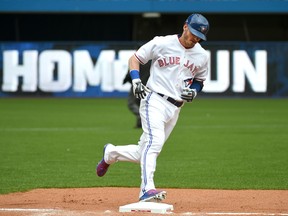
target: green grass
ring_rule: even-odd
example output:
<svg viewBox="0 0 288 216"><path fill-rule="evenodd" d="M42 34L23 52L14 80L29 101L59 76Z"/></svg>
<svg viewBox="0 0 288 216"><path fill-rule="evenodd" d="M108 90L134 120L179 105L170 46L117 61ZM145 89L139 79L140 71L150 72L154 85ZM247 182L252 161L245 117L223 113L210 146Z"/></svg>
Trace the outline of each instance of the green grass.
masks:
<svg viewBox="0 0 288 216"><path fill-rule="evenodd" d="M125 99L13 99L0 99L0 193L23 191L35 188L97 187L112 186L139 187L140 181L140 170L139 165L125 162L114 164L104 178L100 178L95 176L95 166L102 156L103 145L108 142L119 145L136 143L141 134L141 130L134 129L135 118L128 110ZM155 181L157 187L190 188L247 189L288 189L288 110L288 100L284 99L204 99L200 97L191 104L188 104L183 108L177 125L165 145L158 159Z"/></svg>

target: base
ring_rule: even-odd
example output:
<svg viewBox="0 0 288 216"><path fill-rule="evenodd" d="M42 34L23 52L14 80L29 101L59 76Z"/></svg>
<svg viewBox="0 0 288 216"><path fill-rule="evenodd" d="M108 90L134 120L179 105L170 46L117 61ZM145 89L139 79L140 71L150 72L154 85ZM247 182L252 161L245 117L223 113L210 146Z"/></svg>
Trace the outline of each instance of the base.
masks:
<svg viewBox="0 0 288 216"><path fill-rule="evenodd" d="M138 203L134 203L122 206L119 207L119 212L140 212L155 213L164 214L168 213L172 213L173 209L173 205L165 204L165 203L147 202L136 202Z"/></svg>

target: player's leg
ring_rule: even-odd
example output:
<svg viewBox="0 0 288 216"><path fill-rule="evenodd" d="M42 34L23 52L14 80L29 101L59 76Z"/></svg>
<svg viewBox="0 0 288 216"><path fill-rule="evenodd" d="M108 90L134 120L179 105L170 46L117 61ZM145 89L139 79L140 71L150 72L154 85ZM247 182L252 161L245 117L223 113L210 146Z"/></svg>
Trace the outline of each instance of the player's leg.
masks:
<svg viewBox="0 0 288 216"><path fill-rule="evenodd" d="M153 139L148 139L144 144L144 148L142 152L141 159L141 191L140 196L142 196L145 192L155 188L154 179L154 173L156 169L156 162L157 158L161 151L164 143L164 134L162 131L153 129L153 132L148 135L149 137ZM157 133L158 134L153 134L153 133Z"/></svg>
<svg viewBox="0 0 288 216"><path fill-rule="evenodd" d="M143 146L134 144L124 145L118 145L116 146L112 144L107 144L107 146L105 150L104 157L105 162L109 164L112 164L119 161L124 161L129 162L140 163L140 161L142 149ZM143 136L142 134L141 138Z"/></svg>
<svg viewBox="0 0 288 216"><path fill-rule="evenodd" d="M124 161L138 163L140 162L141 154L145 153L142 149L146 148L148 152L144 155L146 158L148 153L150 157L154 158L158 156L162 148L164 143L168 138L176 124L179 114L179 110L176 110L173 118L165 124L165 116L158 114L153 115L153 111L150 111L150 113L153 117L152 121L149 119L149 129L147 122L148 118L144 117L144 120L146 123L144 127L144 132L141 136L138 145L134 144L120 146L116 146L112 144L107 144L104 154L104 159L107 164L112 164L118 161ZM149 146L149 136L153 136L154 143ZM154 163L150 164L146 164L153 170Z"/></svg>
<svg viewBox="0 0 288 216"><path fill-rule="evenodd" d="M154 173L156 169L156 160L162 149L166 139L165 130L165 126L167 122L171 119L171 115L174 115L175 108L169 104L167 105L165 100L163 104L163 99L159 96L153 92L152 96L151 93L145 100L141 101L140 112L142 121L143 135L142 139L140 141L141 145L144 145L141 157L141 185L140 198L145 193L150 190L155 190L154 179Z"/></svg>
<svg viewBox="0 0 288 216"><path fill-rule="evenodd" d="M154 144L150 146L146 143L143 153L142 151L141 170L141 187L140 194L139 196L140 200L147 197L148 196L144 196L145 192L152 190L152 193L157 194L156 198L153 200L160 201L166 198L166 192L164 191L159 191L155 190L154 179L153 180L155 169L156 171L156 161L159 154L162 149L164 144L170 135L174 128L177 122L179 115L180 109L177 110L175 110L175 112L173 116L169 121L164 123L164 129L162 130L160 129L157 133L157 130L153 129L151 130L155 133L153 136L154 141L158 139L158 144L154 142ZM161 149L158 148L154 149L155 146L161 147ZM163 137L159 137L160 134L163 134ZM161 146L160 142L164 143ZM163 133L164 130L164 135Z"/></svg>
<svg viewBox="0 0 288 216"><path fill-rule="evenodd" d="M165 143L166 141L169 137L174 128L175 127L178 120L179 114L181 109L176 109L174 114L172 118L165 124Z"/></svg>
<svg viewBox="0 0 288 216"><path fill-rule="evenodd" d="M96 172L99 177L101 177L105 175L110 165L118 161L126 161L138 163L140 162L141 152L142 152L139 146L135 144L132 144L124 146L113 146L115 145L109 143L104 146L103 153L103 157L99 163L98 163L96 168ZM141 120L139 120L140 115L139 112L139 102L137 98L136 100L131 87L131 91L129 92L128 101L128 107L131 112L136 115L136 127L139 127L141 124Z"/></svg>
<svg viewBox="0 0 288 216"><path fill-rule="evenodd" d="M109 166L119 161L126 161L130 162L139 163L140 161L141 155L142 149L141 151L141 146L133 144L122 146L116 146L112 144L109 143L104 146L103 153L103 157L99 163L97 164L96 171L97 175L100 177L104 176L108 170Z"/></svg>

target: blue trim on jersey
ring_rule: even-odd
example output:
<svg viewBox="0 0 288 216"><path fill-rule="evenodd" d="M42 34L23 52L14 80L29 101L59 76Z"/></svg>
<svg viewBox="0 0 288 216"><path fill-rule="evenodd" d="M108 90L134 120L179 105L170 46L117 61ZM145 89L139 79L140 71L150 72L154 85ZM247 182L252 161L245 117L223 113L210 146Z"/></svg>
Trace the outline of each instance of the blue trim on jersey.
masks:
<svg viewBox="0 0 288 216"><path fill-rule="evenodd" d="M132 70L131 69L130 74L132 80L135 79L140 79L139 71L137 70Z"/></svg>
<svg viewBox="0 0 288 216"><path fill-rule="evenodd" d="M196 89L197 93L198 92L202 91L203 86L203 82L201 81L193 80L193 82L191 86L188 88L192 89Z"/></svg>
<svg viewBox="0 0 288 216"><path fill-rule="evenodd" d="M149 141L148 141L149 143L146 148L145 150L143 162L144 163L143 168L144 187L143 193L147 192L145 190L147 183L146 166L146 157L149 150L152 144L153 139L152 132L150 124L149 114L148 110L149 112L149 101L151 97L152 93L151 91L147 97L145 105L146 109L146 113L145 114L147 122L148 129L149 133Z"/></svg>

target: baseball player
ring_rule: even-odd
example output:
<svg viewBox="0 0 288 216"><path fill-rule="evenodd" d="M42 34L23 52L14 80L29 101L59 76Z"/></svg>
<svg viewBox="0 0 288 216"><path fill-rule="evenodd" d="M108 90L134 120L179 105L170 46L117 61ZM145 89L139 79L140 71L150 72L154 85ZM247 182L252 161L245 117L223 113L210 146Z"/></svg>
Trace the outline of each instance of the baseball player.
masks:
<svg viewBox="0 0 288 216"><path fill-rule="evenodd" d="M165 142L168 138L176 124L180 112L183 105L193 101L198 93L202 90L204 82L206 78L208 69L209 56L199 42L206 39L206 35L209 29L209 24L207 19L201 14L191 14L184 23L182 34L178 35L157 36L139 48L136 52L129 60L130 75L132 80L133 90L136 97L141 99L140 108L140 113L143 132L138 143L122 146L117 146L109 143L104 146L103 158L98 164L96 170L98 177L104 176L110 165L118 161L124 161L140 163L141 167L141 182L139 198L140 201L161 201L166 198L166 191L156 189L154 182L154 173L156 169L156 160L162 149ZM141 81L139 74L139 64L145 64L151 59L150 75L146 87Z"/></svg>

